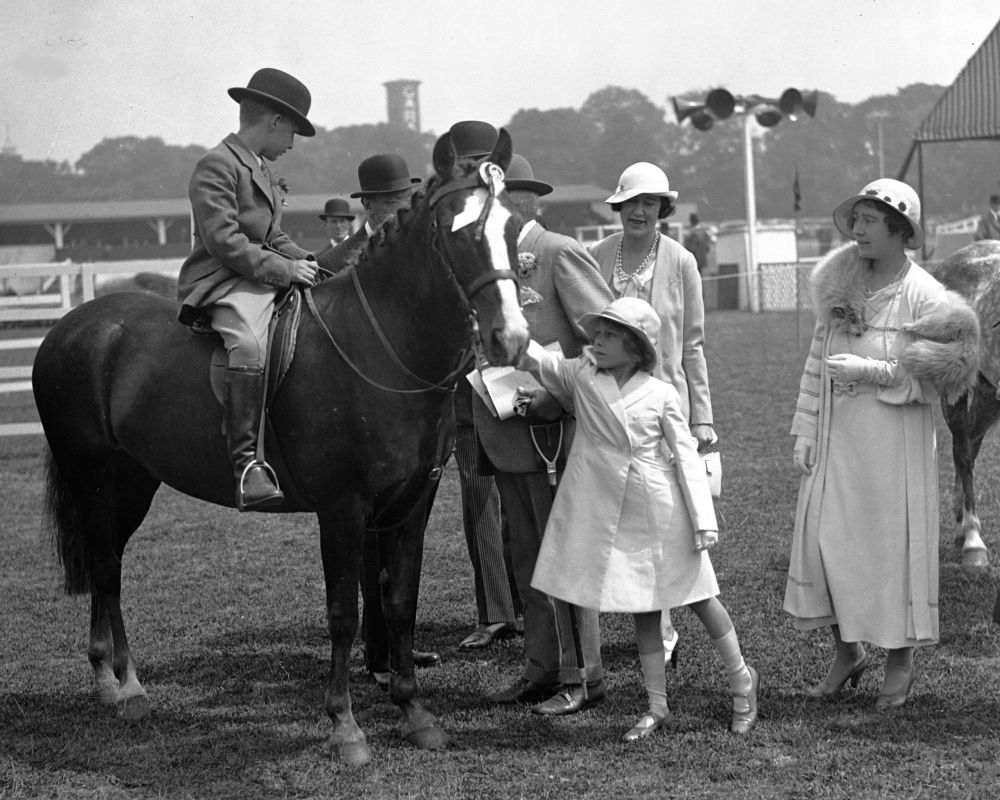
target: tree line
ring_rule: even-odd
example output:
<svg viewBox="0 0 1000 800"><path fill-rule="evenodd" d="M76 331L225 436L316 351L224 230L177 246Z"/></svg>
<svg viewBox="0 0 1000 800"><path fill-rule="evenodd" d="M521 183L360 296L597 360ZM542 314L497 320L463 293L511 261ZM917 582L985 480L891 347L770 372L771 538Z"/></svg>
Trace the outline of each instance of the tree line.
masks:
<svg viewBox="0 0 1000 800"><path fill-rule="evenodd" d="M580 108L522 109L504 124L512 135L516 150L530 160L538 178L557 185L590 184L612 190L622 169L635 161L652 161L664 167L682 202L696 203L704 220L740 219L745 213L743 129L739 117L719 122L705 132L674 122L672 114L637 90L610 85L590 95ZM875 96L857 104L840 103L831 95L820 91L815 118L786 119L754 138L754 167L758 218L793 217L793 179L798 172L802 217L826 217L836 203L879 175L876 114L882 117L882 146L886 175L894 178L906 155L914 132L947 87L914 83L891 95ZM189 176L204 147L169 145L160 138L117 137L104 139L72 165L67 162L25 160L13 150L0 154L0 203L154 199L186 197ZM378 123L317 130L317 136L303 140L275 166L294 194L346 194L357 189L356 164L375 152L396 152L405 157L415 175L429 172L435 135ZM925 145L924 186L926 213L942 220L981 212L988 195L1000 192L1000 162L997 142L962 142ZM704 98L708 90L684 93L690 99ZM916 184L915 164L906 178Z"/></svg>

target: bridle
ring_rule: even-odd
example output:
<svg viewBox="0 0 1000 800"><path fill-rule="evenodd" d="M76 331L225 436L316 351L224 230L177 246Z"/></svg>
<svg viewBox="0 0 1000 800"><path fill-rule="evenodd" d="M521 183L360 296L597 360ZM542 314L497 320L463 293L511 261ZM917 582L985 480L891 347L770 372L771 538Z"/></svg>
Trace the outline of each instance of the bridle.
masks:
<svg viewBox="0 0 1000 800"><path fill-rule="evenodd" d="M366 316L380 342L395 366L405 375L419 384L419 388L397 388L387 386L367 376L347 354L320 315L310 289L306 288L303 293L310 313L343 360L358 376L371 385L382 390L399 394L418 394L432 391L455 392L458 379L468 367L473 355L471 347L460 351L457 365L441 381L429 381L411 371L397 355L378 321L361 285L356 265L349 268L354 288ZM432 194L428 204L432 212L443 197L458 191L482 187L488 190L486 200L478 216L473 237L476 245L482 241L486 222L498 195L504 188L504 174L502 168L489 161L480 164L476 171L453 183L441 186ZM477 314L471 303L472 298L487 285L503 279L518 280L513 270L491 270L475 278L466 286L462 285L451 266L441 241L441 233L435 216L431 224L432 232L430 249L447 269L447 273L459 292L469 324L471 336L478 333Z"/></svg>

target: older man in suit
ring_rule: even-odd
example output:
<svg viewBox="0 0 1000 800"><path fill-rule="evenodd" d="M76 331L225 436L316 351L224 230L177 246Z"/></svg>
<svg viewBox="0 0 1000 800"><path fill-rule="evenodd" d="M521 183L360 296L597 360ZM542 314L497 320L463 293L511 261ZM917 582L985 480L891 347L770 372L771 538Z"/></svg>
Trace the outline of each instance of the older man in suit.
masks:
<svg viewBox="0 0 1000 800"><path fill-rule="evenodd" d="M292 76L277 69L262 68L252 76L247 86L230 88L228 94L239 103L239 130L200 158L188 185L194 223L194 247L178 273L179 321L202 331L210 327L221 335L227 352L224 391L225 431L236 484L236 504L239 511L268 509L280 505L284 498L269 466L256 455L264 397L264 371L270 322L277 292L295 283L312 286L317 279L317 267L310 254L281 231L281 187L266 164L293 148L294 135L313 136L316 130L306 117L312 100L307 87Z"/></svg>
<svg viewBox="0 0 1000 800"><path fill-rule="evenodd" d="M473 401L476 430L486 456L495 471L495 478L509 521L510 551L519 593L524 604L525 664L523 675L512 684L486 696L495 703L537 703L531 710L542 715L572 714L604 698L598 613L552 600L531 587L531 578L552 503L552 488L532 437L530 424L562 418L566 448L573 423L554 399L543 390L536 390L525 416L501 420L494 416L478 396ZM568 358L577 356L589 339L576 321L585 313L603 310L613 298L593 259L576 239L546 231L537 220L538 198L552 191L552 186L535 179L530 163L516 153L507 172L506 190L525 221L518 240L519 275L522 311L529 323L533 338L544 345L557 344ZM573 641L577 633L584 663L578 664ZM571 611L577 616L577 632L571 622ZM586 687L581 680L581 667L585 674Z"/></svg>
<svg viewBox="0 0 1000 800"><path fill-rule="evenodd" d="M415 187L422 182L420 178L411 177L406 160L396 154L377 154L364 159L357 168L360 190L351 193L350 198L359 198L366 213L365 222L352 234L331 248L326 249L317 255L319 265L330 272L337 273L350 263L355 263L369 241L383 225L394 219L399 210L408 207Z"/></svg>

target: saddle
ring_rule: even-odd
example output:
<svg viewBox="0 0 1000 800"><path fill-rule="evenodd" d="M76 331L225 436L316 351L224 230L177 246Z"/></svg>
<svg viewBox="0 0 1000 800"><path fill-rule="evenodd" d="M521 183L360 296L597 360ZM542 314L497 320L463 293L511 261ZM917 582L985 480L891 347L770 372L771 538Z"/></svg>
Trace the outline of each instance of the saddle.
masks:
<svg viewBox="0 0 1000 800"><path fill-rule="evenodd" d="M267 378L265 407L269 405L293 361L297 337L304 302L303 287L295 284L278 295L275 302L275 310L269 327L268 350L265 371ZM228 361L224 346L219 336L219 342L212 354L210 362L210 379L213 392L219 404L223 404L224 376ZM210 327L199 327L196 332L218 336Z"/></svg>

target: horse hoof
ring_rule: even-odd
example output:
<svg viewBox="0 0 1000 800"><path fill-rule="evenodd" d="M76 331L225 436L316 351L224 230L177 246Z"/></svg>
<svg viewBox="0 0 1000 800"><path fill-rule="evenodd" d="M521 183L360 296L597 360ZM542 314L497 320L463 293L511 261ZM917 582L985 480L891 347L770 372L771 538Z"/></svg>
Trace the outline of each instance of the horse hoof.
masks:
<svg viewBox="0 0 1000 800"><path fill-rule="evenodd" d="M368 764L372 759L372 755L366 741L360 741L348 742L341 744L335 748L335 752L339 761L350 767L362 767Z"/></svg>
<svg viewBox="0 0 1000 800"><path fill-rule="evenodd" d="M432 750L441 750L447 748L450 742L450 738L444 730L436 726L431 726L404 733L404 737L408 743L419 749Z"/></svg>
<svg viewBox="0 0 1000 800"><path fill-rule="evenodd" d="M969 548L963 550L962 557L962 566L967 569L978 570L989 567L989 559L987 550L982 548Z"/></svg>
<svg viewBox="0 0 1000 800"><path fill-rule="evenodd" d="M146 717L150 714L150 705L146 696L138 695L120 701L118 704L118 717L127 720L134 721L142 719Z"/></svg>

